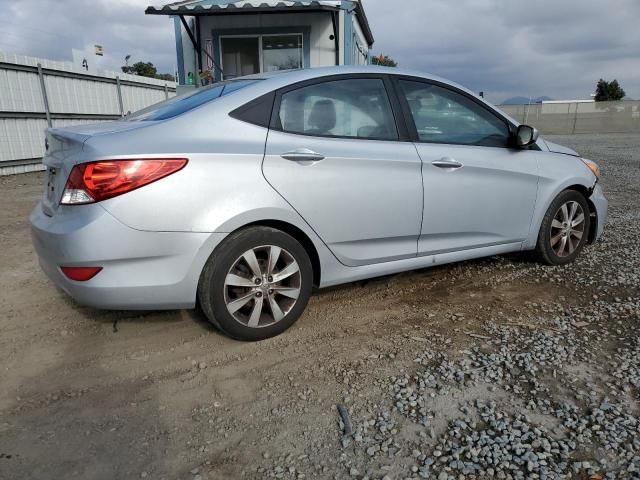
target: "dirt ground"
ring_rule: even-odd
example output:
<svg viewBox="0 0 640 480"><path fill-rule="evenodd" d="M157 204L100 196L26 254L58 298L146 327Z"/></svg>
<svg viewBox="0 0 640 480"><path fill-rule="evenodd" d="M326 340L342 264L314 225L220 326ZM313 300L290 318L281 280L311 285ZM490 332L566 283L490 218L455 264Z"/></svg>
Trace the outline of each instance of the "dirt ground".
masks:
<svg viewBox="0 0 640 480"><path fill-rule="evenodd" d="M622 334L614 339L584 325L601 321L596 317L569 325L597 344L597 357L560 366L595 382L599 364L614 356L623 341L631 340L639 319L640 137L628 135L553 137L601 163L604 174L603 185L611 203L612 221L602 242L589 248L575 266L557 269L542 267L520 256L497 257L445 267L423 270L317 292L299 322L281 337L259 343L239 343L219 334L196 312L106 312L82 307L57 290L40 270L29 237L28 216L42 192L41 174L0 177L0 479L103 479L344 478L417 478L417 467L412 470L410 445L416 445L422 427L397 409L389 389L396 377L416 372L416 357L428 348L457 358L492 336L484 327L488 321L500 325L551 325L557 306L577 312L594 311L623 300L631 306L620 313ZM344 445L336 404L347 406L355 428L384 411L395 420L393 441L403 453L390 456L365 454L365 446ZM459 397L499 398L480 383L468 394L463 390L440 399L430 407L443 422L434 424L436 436L445 430ZM638 391L630 389L630 412L638 414Z"/></svg>

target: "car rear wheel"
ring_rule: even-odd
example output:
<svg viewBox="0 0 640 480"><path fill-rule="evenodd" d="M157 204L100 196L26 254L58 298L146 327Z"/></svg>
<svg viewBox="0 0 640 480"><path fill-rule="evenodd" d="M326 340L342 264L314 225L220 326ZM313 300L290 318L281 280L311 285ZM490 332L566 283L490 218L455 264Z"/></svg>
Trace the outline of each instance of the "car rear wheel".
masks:
<svg viewBox="0 0 640 480"><path fill-rule="evenodd" d="M254 341L266 339L278 335L288 329L303 313L311 294L313 274L310 259L303 247L292 237L281 231L266 227L252 227L232 235L223 242L209 259L203 271L198 288L198 299L207 318L223 332L236 339Z"/></svg>
<svg viewBox="0 0 640 480"><path fill-rule="evenodd" d="M588 203L582 194L573 190L566 190L557 196L547 211L542 223L538 238L536 250L540 259L550 265L563 265L573 262L581 252L587 241L590 225L590 213Z"/></svg>

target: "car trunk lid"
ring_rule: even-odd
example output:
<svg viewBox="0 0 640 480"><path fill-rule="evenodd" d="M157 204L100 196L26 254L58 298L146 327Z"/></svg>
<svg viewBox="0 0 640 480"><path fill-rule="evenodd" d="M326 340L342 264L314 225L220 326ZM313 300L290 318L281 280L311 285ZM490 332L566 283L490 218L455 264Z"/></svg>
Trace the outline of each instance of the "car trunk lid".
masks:
<svg viewBox="0 0 640 480"><path fill-rule="evenodd" d="M53 215L57 209L69 174L81 154L84 143L90 136L63 129L48 129L46 135L46 150L43 162L46 168L45 179L45 188L42 199L42 208L45 214L49 216Z"/></svg>

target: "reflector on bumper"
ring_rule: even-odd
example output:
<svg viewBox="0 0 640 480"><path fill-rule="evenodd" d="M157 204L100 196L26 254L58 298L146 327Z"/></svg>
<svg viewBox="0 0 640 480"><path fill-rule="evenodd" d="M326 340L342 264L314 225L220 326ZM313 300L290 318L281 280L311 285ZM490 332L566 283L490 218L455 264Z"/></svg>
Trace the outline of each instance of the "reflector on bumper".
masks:
<svg viewBox="0 0 640 480"><path fill-rule="evenodd" d="M102 267L60 267L64 275L68 278L75 281L87 281L91 279L97 275L102 269Z"/></svg>

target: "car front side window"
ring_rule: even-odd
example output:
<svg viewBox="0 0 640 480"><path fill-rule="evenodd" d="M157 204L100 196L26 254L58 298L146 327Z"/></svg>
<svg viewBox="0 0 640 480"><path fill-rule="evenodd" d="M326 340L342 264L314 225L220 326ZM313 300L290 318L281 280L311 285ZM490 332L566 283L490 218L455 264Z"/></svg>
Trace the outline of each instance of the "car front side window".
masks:
<svg viewBox="0 0 640 480"><path fill-rule="evenodd" d="M406 80L400 80L399 84L414 121L419 141L424 142L499 147L507 147L509 140L509 129L505 122L471 99L460 93L433 84Z"/></svg>
<svg viewBox="0 0 640 480"><path fill-rule="evenodd" d="M289 133L326 137L340 137L385 140L398 140L398 135L393 114L383 81L376 78L349 79L330 81L306 86L283 94L280 105L279 119L282 130Z"/></svg>

